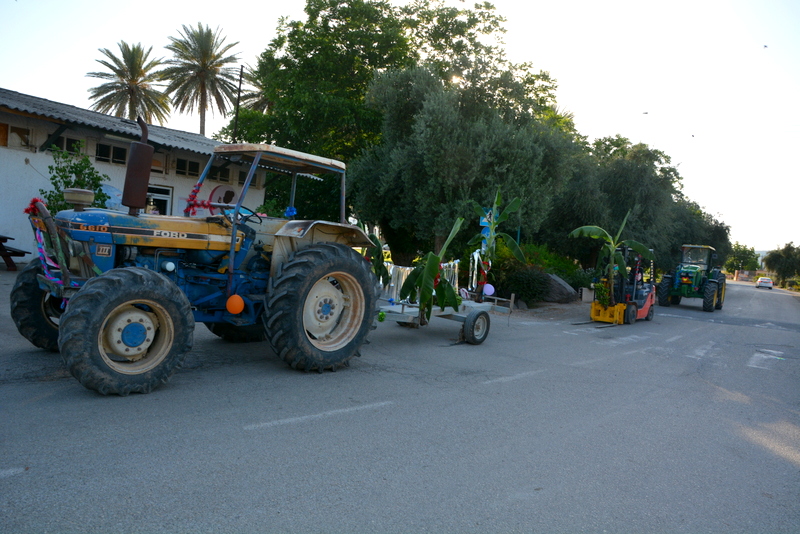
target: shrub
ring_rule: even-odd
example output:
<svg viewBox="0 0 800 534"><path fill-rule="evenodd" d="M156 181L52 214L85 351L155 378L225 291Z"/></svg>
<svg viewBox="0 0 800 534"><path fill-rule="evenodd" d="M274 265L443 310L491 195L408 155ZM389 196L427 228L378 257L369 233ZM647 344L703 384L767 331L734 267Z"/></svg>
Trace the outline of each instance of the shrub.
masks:
<svg viewBox="0 0 800 534"><path fill-rule="evenodd" d="M550 277L547 273L535 266L527 265L506 274L503 281L499 295L503 298L510 298L512 293L516 295L516 298L523 300L526 304L542 301L548 292L551 281Z"/></svg>

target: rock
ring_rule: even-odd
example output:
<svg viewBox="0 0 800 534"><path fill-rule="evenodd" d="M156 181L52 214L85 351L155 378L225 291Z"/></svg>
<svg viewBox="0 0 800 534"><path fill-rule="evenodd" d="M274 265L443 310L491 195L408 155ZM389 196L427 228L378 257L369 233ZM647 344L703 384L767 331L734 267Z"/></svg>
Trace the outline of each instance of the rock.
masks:
<svg viewBox="0 0 800 534"><path fill-rule="evenodd" d="M578 293L573 288L557 275L549 274L551 279L549 291L545 296L543 300L546 302L569 303L578 299Z"/></svg>
<svg viewBox="0 0 800 534"><path fill-rule="evenodd" d="M515 299L515 307L520 310L528 310L528 308L527 304L523 301L519 299Z"/></svg>

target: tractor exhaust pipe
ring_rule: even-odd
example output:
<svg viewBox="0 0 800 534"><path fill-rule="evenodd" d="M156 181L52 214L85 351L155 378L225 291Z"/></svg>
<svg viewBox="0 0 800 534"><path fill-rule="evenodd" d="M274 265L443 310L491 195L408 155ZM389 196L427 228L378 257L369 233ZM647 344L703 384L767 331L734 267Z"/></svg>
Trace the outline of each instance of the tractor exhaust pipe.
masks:
<svg viewBox="0 0 800 534"><path fill-rule="evenodd" d="M131 142L122 201L122 205L128 207L130 215L137 216L140 209L146 208L147 194L154 151L154 147L147 144L148 132L147 124L138 116L137 121L142 131L141 142Z"/></svg>

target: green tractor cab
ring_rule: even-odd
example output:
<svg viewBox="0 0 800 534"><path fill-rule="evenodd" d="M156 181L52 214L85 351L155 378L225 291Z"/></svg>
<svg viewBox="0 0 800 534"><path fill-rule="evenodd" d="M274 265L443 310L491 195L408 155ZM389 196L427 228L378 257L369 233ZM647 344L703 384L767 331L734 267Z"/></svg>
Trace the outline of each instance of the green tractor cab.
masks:
<svg viewBox="0 0 800 534"><path fill-rule="evenodd" d="M719 267L712 267L712 261L717 258L714 247L702 245L682 245L682 261L676 268L663 276L658 288L658 301L660 306L678 305L683 298L703 298L703 311L710 312L721 309L724 302L726 286L726 278Z"/></svg>

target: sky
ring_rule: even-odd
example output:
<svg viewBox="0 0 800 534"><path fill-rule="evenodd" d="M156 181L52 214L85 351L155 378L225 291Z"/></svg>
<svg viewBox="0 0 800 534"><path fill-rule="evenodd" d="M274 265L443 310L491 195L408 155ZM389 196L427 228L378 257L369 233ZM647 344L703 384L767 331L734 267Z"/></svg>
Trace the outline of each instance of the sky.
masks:
<svg viewBox="0 0 800 534"><path fill-rule="evenodd" d="M800 3L796 0L494 0L497 12L506 18L505 48L512 62L530 62L536 70L548 71L558 84L556 95L559 110L573 114L577 130L590 139L619 135L666 153L681 174L684 194L731 228L731 240L763 252L800 240L796 213L799 197L797 156L800 150ZM169 57L164 47L183 25L207 24L238 44L232 50L243 64L252 65L274 36L280 16L303 21L305 0L242 0L226 3L181 0L124 2L41 0L0 0L0 31L5 46L0 47L0 87L80 107L90 107L88 89L103 82L85 75L101 69L99 47L118 52L118 41L152 46L154 57ZM199 116L174 113L165 127L199 132ZM228 122L218 114L207 116L206 132L212 134Z"/></svg>

